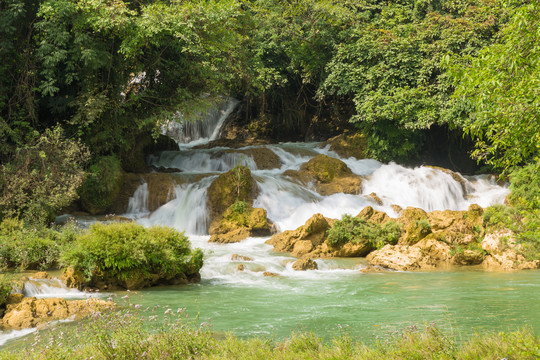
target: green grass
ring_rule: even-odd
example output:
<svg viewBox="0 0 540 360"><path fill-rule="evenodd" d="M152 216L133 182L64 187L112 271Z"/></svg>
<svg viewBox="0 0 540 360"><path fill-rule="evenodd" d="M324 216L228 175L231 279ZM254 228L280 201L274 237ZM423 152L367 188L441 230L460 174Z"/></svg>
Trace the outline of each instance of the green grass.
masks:
<svg viewBox="0 0 540 360"><path fill-rule="evenodd" d="M540 339L529 329L506 333L479 333L466 340L457 340L456 336L446 334L430 324L419 328L412 326L369 344L345 334L326 340L311 333L294 333L284 341L261 337L242 339L231 335L219 336L212 332L208 324L191 321L181 309L171 309L157 306L151 309L143 309L131 304L122 309L92 316L89 320L73 325L63 324L52 330L42 331L24 340L16 347L10 346L0 355L0 359L68 359L72 360L85 359L257 359L265 360L270 359L407 359L538 359L540 355Z"/></svg>

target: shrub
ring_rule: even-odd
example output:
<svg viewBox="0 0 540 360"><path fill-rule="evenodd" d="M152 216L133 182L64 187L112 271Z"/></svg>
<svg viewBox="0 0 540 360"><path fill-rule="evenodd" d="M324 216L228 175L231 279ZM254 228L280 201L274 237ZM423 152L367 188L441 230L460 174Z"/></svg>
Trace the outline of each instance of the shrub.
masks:
<svg viewBox="0 0 540 360"><path fill-rule="evenodd" d="M192 251L188 239L182 234L170 228L160 227L145 228L133 223L119 223L109 224L97 223L92 225L88 231L77 238L73 246L63 252L61 256L61 261L64 266L71 266L77 271L83 273L90 286L99 282L103 282L129 288L138 287L159 282L174 281L179 279L192 280L198 279L200 269L203 263L203 255L200 249Z"/></svg>
<svg viewBox="0 0 540 360"><path fill-rule="evenodd" d="M17 268L21 270L33 269L32 270L53 268L57 265L62 247L72 242L79 232L74 223L69 223L62 227L55 229L42 226L31 226L21 220L10 218L6 218L0 224L0 268L4 269L11 268Z"/></svg>
<svg viewBox="0 0 540 360"><path fill-rule="evenodd" d="M11 279L4 275L0 275L0 316L1 316L7 300L12 291L12 284Z"/></svg>
<svg viewBox="0 0 540 360"><path fill-rule="evenodd" d="M341 246L349 242L357 244L368 241L374 248L379 248L389 243L396 244L401 234L401 226L395 222L388 222L383 225L371 223L362 218L353 217L345 213L341 220L337 220L333 223L332 227L327 230L328 240L329 245L334 246Z"/></svg>
<svg viewBox="0 0 540 360"><path fill-rule="evenodd" d="M119 192L122 181L123 174L120 161L115 155L99 157L96 162L90 167L86 178L80 190L79 191L83 208L93 214L104 213L111 207Z"/></svg>
<svg viewBox="0 0 540 360"><path fill-rule="evenodd" d="M35 142L17 150L13 159L0 167L0 218L7 217L21 217L27 222L39 224L44 224L52 220L56 212L77 198L76 190L81 184L85 175L82 168L88 157L88 152L82 144L65 138L61 129L57 128L52 130L46 130Z"/></svg>

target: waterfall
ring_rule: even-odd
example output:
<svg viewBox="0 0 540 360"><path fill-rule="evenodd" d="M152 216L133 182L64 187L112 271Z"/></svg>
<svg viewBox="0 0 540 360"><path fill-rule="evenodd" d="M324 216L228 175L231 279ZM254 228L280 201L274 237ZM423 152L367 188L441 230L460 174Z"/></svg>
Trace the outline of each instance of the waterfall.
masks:
<svg viewBox="0 0 540 360"><path fill-rule="evenodd" d="M128 204L127 214L137 214L140 216L145 216L149 213L148 208L148 197L149 195L148 184L145 182L139 186L136 190L132 197L130 197Z"/></svg>
<svg viewBox="0 0 540 360"><path fill-rule="evenodd" d="M28 297L45 298L83 298L91 296L91 294L77 290L77 289L67 287L58 279L33 279L31 278L25 282L22 291L23 294Z"/></svg>
<svg viewBox="0 0 540 360"><path fill-rule="evenodd" d="M190 145L190 146L202 144L217 139L222 125L227 118L233 111L238 103L236 99L226 98L217 106L212 107L201 113L197 114L196 119L186 119L181 112L177 112L173 119L167 121L162 127L162 133L172 138L179 144Z"/></svg>

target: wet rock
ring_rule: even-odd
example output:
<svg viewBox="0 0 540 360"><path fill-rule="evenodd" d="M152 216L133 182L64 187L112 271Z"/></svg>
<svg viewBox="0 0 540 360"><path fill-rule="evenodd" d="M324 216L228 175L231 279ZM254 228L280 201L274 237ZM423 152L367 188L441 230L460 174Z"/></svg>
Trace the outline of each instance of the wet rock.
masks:
<svg viewBox="0 0 540 360"><path fill-rule="evenodd" d="M239 210L237 205L234 204L226 210L219 222L212 225L209 231L211 235L210 242L227 243L232 243L241 241L252 236L267 236L272 233L273 225L267 218L267 214L265 209L259 208L244 207L242 205Z"/></svg>
<svg viewBox="0 0 540 360"><path fill-rule="evenodd" d="M224 212L230 207L238 201L244 202L248 207L252 207L254 198L256 198L258 190L256 182L251 175L251 171L247 167L239 166L231 170L218 176L209 187L207 191L207 201L210 219L210 233L212 233L212 229L217 227L219 222L223 217Z"/></svg>
<svg viewBox="0 0 540 360"><path fill-rule="evenodd" d="M296 182L305 186L312 185L316 191L322 195L328 196L336 193L357 194L361 192L362 185L362 181L360 177L352 173L345 163L340 160L322 154L314 157L306 163L301 166L300 170L287 170L284 174Z"/></svg>
<svg viewBox="0 0 540 360"><path fill-rule="evenodd" d="M481 264L484 260L485 256L485 252L478 250L474 250L466 249L462 252L456 253L452 258L452 263L458 265L476 265Z"/></svg>
<svg viewBox="0 0 540 360"><path fill-rule="evenodd" d="M275 235L270 239L266 243L274 246L274 250L278 252L289 252L298 257L305 255L324 242L326 238L326 231L330 226L327 220L320 214L316 214L309 219L308 219L304 225L295 230L289 230Z"/></svg>
<svg viewBox="0 0 540 360"><path fill-rule="evenodd" d="M383 204L383 202L381 198L377 196L377 194L373 192L368 195L377 205L382 206Z"/></svg>
<svg viewBox="0 0 540 360"><path fill-rule="evenodd" d="M413 245L417 243L429 234L431 233L431 226L429 222L427 213L423 210L418 208L408 207L400 213L400 217L398 220L403 226L404 231L398 242L401 245Z"/></svg>
<svg viewBox="0 0 540 360"><path fill-rule="evenodd" d="M293 263L292 268L297 271L313 270L317 270L318 268L317 263L311 259L309 258L302 258L300 259L299 259Z"/></svg>
<svg viewBox="0 0 540 360"><path fill-rule="evenodd" d="M279 277L280 275L276 273L265 271L264 273L263 271L263 276L268 277Z"/></svg>
<svg viewBox="0 0 540 360"><path fill-rule="evenodd" d="M72 267L68 267L63 270L60 280L68 287L75 288L81 290L86 286L87 282L86 278L82 272L78 271Z"/></svg>
<svg viewBox="0 0 540 360"><path fill-rule="evenodd" d="M239 264L237 267L238 272L239 271L243 271L245 270L245 266L243 264Z"/></svg>
<svg viewBox="0 0 540 360"><path fill-rule="evenodd" d="M385 268L378 266L369 265L365 267L361 269L360 268L360 272L365 273L378 273L387 272L390 270L387 268Z"/></svg>
<svg viewBox="0 0 540 360"><path fill-rule="evenodd" d="M150 167L149 165L149 169L151 172L164 173L177 173L182 172L182 170L178 168L171 167L167 167L151 165Z"/></svg>
<svg viewBox="0 0 540 360"><path fill-rule="evenodd" d="M345 158L353 157L357 159L363 159L367 157L367 141L366 137L362 134L358 133L346 133L334 137L326 141L323 145L329 145L331 150L337 153L340 157Z"/></svg>
<svg viewBox="0 0 540 360"><path fill-rule="evenodd" d="M233 254L231 257L231 260L234 261L253 261L253 259L247 256L245 256L237 254Z"/></svg>
<svg viewBox="0 0 540 360"><path fill-rule="evenodd" d="M448 169L436 166L425 166L436 170L437 170L441 171L451 176L454 180L455 181L459 183L462 189L463 195L466 195L469 191L468 183L466 179L460 174Z"/></svg>
<svg viewBox="0 0 540 360"><path fill-rule="evenodd" d="M74 300L67 300L59 298L37 299L33 297L27 297L16 303L9 304L2 320L2 327L5 329L18 329L34 327L47 322L74 317L80 317L88 315L93 312L102 311L115 307L114 303L98 299Z"/></svg>

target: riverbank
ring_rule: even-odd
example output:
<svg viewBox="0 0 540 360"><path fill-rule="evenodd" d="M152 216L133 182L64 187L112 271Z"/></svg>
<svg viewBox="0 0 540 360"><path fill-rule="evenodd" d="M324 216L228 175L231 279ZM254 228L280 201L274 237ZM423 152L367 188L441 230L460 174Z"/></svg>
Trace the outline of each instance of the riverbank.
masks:
<svg viewBox="0 0 540 360"><path fill-rule="evenodd" d="M537 359L540 354L540 339L529 329L503 333L482 332L465 339L454 333L445 333L432 324L408 327L383 336L368 344L363 339L350 336L345 329L337 336L327 341L311 333L297 332L282 340L275 340L269 337L255 337L243 339L230 335L220 335L213 332L207 324L188 320L182 311L165 308L146 310L132 306L124 310L100 314L76 327L61 325L52 330L39 333L32 342L9 349L0 354L0 359L92 359L96 360L113 358L132 359L293 359L486 359ZM151 321L159 316L163 321L161 325Z"/></svg>

